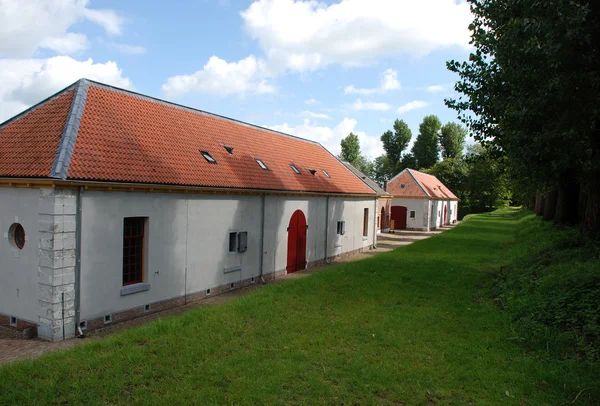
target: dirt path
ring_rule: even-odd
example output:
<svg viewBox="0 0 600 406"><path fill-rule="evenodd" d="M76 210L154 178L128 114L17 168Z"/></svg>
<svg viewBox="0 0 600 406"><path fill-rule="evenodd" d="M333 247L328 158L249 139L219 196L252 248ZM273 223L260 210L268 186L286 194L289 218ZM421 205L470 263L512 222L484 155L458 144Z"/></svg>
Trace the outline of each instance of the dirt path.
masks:
<svg viewBox="0 0 600 406"><path fill-rule="evenodd" d="M246 288L203 299L202 301L131 320L107 327L87 334L85 338L78 338L52 343L38 339L24 340L20 332L0 326L0 365L20 360L34 358L49 352L73 347L86 342L101 339L115 332L138 326L159 318L179 314L200 306L208 306L221 304L246 294L251 291L261 288L266 285L258 284ZM449 226L432 232L406 231L397 232L393 234L379 234L376 249L354 255L350 257L341 259L336 262L352 262L373 256L383 252L387 252L433 236L453 227ZM296 272L277 279L270 283L280 283L304 277L327 268L327 265Z"/></svg>

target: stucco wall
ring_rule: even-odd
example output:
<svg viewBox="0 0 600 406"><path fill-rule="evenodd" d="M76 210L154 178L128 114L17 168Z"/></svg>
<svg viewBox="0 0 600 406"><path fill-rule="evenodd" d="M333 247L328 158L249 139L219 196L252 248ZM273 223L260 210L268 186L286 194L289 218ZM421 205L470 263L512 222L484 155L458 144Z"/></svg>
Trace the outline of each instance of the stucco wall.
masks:
<svg viewBox="0 0 600 406"><path fill-rule="evenodd" d="M0 229L3 237L0 243L0 313L16 317L20 319L32 322L38 322L38 267L39 211L40 189L0 188ZM13 223L19 223L23 226L26 236L26 243L21 251L9 241L9 229Z"/></svg>
<svg viewBox="0 0 600 406"><path fill-rule="evenodd" d="M407 198L393 198L391 205L394 206L403 206L407 207L407 229L427 230L427 216L429 208L429 200L425 199ZM410 211L415 211L415 218L410 218Z"/></svg>
<svg viewBox="0 0 600 406"><path fill-rule="evenodd" d="M455 200L449 202L449 207L450 213L449 218L449 222L452 223L456 221L457 221L458 215L458 202Z"/></svg>
<svg viewBox="0 0 600 406"><path fill-rule="evenodd" d="M389 222L392 203L392 198L378 198L378 208L376 220L379 217L379 221L377 225L377 230L380 232L389 230ZM383 229L379 226L382 224L381 221L382 209L384 209L384 215L385 219L383 223L384 225Z"/></svg>
<svg viewBox="0 0 600 406"><path fill-rule="evenodd" d="M265 222L264 251L260 252L262 196L192 195L148 193L104 192L85 192L82 199L81 304L81 320L91 319L119 311L204 290L259 275L261 254L264 261L264 274L285 270L287 263L287 230L291 216L297 210L302 210L308 222L306 260L310 262L325 258L325 232L328 232L328 256L374 244L374 221L375 199L330 199L329 227L326 231L327 197L298 198L283 196L265 196ZM124 217L148 217L146 236L145 267L145 282L150 284L149 290L122 296L122 241ZM228 239L230 231L248 231L248 250L244 253L228 253ZM341 242L341 247L335 247L336 224L338 220L346 220L346 234ZM367 239L362 236L364 207L370 210L369 233ZM241 269L231 271L238 265Z"/></svg>

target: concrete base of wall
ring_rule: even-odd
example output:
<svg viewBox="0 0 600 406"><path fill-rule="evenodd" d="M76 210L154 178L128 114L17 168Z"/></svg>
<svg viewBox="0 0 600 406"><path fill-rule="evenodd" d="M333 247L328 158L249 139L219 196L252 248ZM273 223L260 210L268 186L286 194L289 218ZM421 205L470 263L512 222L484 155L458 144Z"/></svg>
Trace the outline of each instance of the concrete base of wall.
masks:
<svg viewBox="0 0 600 406"><path fill-rule="evenodd" d="M34 323L27 321L19 319L15 320L17 321L16 326L11 326L10 321L10 315L0 314L0 326L12 329L18 331L22 331L26 328L32 328L37 336L37 328L38 326Z"/></svg>
<svg viewBox="0 0 600 406"><path fill-rule="evenodd" d="M147 311L145 305L126 310L118 313L111 314L111 323L105 323L104 317L97 318L85 321L86 324L85 331L93 331L111 324L115 324L173 308L200 301L208 297L216 296L230 291L244 288L263 281L267 283L283 276L287 273L284 269L274 273L264 274L262 278L258 276L240 281L235 283L233 287L229 284L211 288L209 294L205 291L190 293L186 295L149 304L150 308ZM334 256L330 257L330 263L338 259L346 258L369 249L369 247L365 247ZM325 259L313 261L308 263L306 269L313 268L327 264Z"/></svg>

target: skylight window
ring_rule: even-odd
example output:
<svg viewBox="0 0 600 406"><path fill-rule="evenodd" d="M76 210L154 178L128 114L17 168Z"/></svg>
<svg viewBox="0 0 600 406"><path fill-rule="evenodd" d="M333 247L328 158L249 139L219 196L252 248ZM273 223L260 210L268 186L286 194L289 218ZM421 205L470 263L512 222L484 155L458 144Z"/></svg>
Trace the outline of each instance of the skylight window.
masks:
<svg viewBox="0 0 600 406"><path fill-rule="evenodd" d="M301 173L297 167L295 165L291 164L290 166L293 170L295 173L299 174Z"/></svg>
<svg viewBox="0 0 600 406"><path fill-rule="evenodd" d="M407 186L404 184L402 184L400 185L401 189L403 189Z"/></svg>
<svg viewBox="0 0 600 406"><path fill-rule="evenodd" d="M200 152L205 159L210 163L212 164L216 164L217 162L211 155L209 152L202 150L200 150Z"/></svg>
<svg viewBox="0 0 600 406"><path fill-rule="evenodd" d="M331 178L331 177L328 173L328 172L323 169L322 170L322 171L325 175L326 177Z"/></svg>
<svg viewBox="0 0 600 406"><path fill-rule="evenodd" d="M268 167L264 164L262 160L258 159L255 159L258 164L261 168L261 169L266 170L268 170Z"/></svg>

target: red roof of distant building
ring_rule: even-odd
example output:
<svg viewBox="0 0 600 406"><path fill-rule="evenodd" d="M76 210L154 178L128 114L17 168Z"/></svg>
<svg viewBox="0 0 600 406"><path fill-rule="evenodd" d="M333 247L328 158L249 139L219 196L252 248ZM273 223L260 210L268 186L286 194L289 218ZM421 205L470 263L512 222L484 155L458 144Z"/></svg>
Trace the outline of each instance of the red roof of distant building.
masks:
<svg viewBox="0 0 600 406"><path fill-rule="evenodd" d="M142 183L210 187L352 194L374 194L373 190L366 185L320 144L263 128L83 79L27 111L0 125L0 177L48 177L62 179ZM207 151L217 163L209 163L200 151ZM256 159L261 159L268 169L262 169ZM297 175L290 165L294 165L302 173ZM233 147L231 155L224 146Z"/></svg>
<svg viewBox="0 0 600 406"><path fill-rule="evenodd" d="M388 192L392 195L398 197L411 197L443 199L454 200L459 200L441 181L434 176L411 169L406 169L388 182Z"/></svg>

